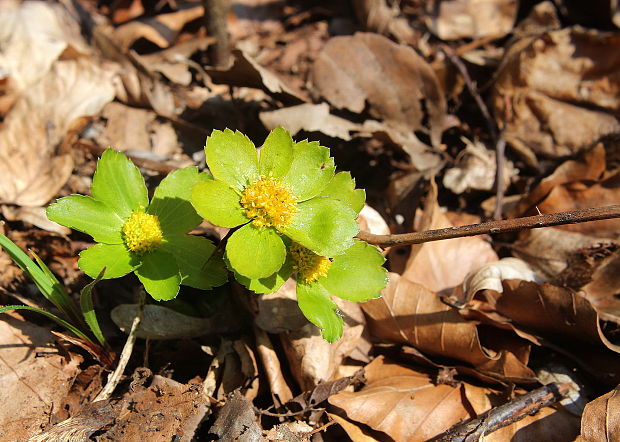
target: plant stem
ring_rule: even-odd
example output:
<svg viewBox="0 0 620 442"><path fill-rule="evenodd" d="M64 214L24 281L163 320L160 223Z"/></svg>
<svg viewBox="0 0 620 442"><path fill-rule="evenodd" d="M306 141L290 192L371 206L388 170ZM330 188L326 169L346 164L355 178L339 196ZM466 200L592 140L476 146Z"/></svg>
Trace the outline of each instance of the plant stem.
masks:
<svg viewBox="0 0 620 442"><path fill-rule="evenodd" d="M145 302L146 293L143 287L139 291L138 298L137 311L126 342L120 355L118 364L115 370L110 376L106 385L93 401L107 400L110 398L114 390L120 381L122 376L131 356L136 339L137 331L141 321Z"/></svg>
<svg viewBox="0 0 620 442"><path fill-rule="evenodd" d="M620 218L620 205L610 205L605 207L582 209L573 211L525 217L513 219L492 221L476 224L412 233L387 235L377 235L362 231L356 237L371 244L383 247L396 247L448 239L486 234L496 234L514 232L530 229L577 223L615 218Z"/></svg>
<svg viewBox="0 0 620 442"><path fill-rule="evenodd" d="M221 67L227 67L230 57L230 51L229 38L226 25L226 16L228 9L228 5L227 0L203 0L204 10L205 11L204 20L205 25L208 35L216 38L216 42L208 48L209 62L212 66Z"/></svg>

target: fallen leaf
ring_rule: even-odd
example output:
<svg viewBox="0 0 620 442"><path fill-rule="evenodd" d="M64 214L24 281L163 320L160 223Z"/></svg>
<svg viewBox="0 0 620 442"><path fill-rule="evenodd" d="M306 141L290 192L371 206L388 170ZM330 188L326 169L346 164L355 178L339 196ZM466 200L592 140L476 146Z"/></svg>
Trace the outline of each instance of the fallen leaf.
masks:
<svg viewBox="0 0 620 442"><path fill-rule="evenodd" d="M462 318L457 310L443 303L438 296L421 285L410 281L391 272L388 287L382 292L382 297L362 304L362 308L366 314L370 331L372 335L381 339L412 345L422 352L435 357L455 359L469 364L484 373L488 373L496 377L520 379L533 377L533 372L526 366L529 356L528 346L524 343L516 344L517 340L512 342L507 339L492 348L483 347L476 323Z"/></svg>
<svg viewBox="0 0 620 442"><path fill-rule="evenodd" d="M456 40L464 38L479 39L487 37L501 38L511 31L517 16L519 2L515 0L444 0L436 2L427 2L427 14L424 18L428 29L443 40Z"/></svg>
<svg viewBox="0 0 620 442"><path fill-rule="evenodd" d="M0 399L4 405L0 412L0 439L9 440L26 440L38 433L49 423L49 415L52 404L59 404L68 393L75 377L80 371L79 366L82 361L81 356L71 355L68 360L54 349L52 336L48 330L12 316L4 314L0 323L0 345L2 349L0 356L1 363L0 368Z"/></svg>
<svg viewBox="0 0 620 442"><path fill-rule="evenodd" d="M263 440L262 435L262 430L255 415L254 409L251 403L238 392L233 392L228 399L223 407L218 411L216 420L208 432L218 435L220 440L255 442L260 442Z"/></svg>
<svg viewBox="0 0 620 442"><path fill-rule="evenodd" d="M581 433L577 440L579 442L584 442L613 441L620 432L620 387L616 387L615 389L587 404L582 415L581 426Z"/></svg>
<svg viewBox="0 0 620 442"><path fill-rule="evenodd" d="M498 123L504 127L504 137L530 164L536 165L538 156L555 158L575 154L596 142L601 136L619 131L618 112L620 105L620 95L613 92L620 88L619 61L615 55L620 35L572 27L517 41L511 46L497 72L493 93L494 110Z"/></svg>
<svg viewBox="0 0 620 442"><path fill-rule="evenodd" d="M312 81L317 92L328 100L333 107L361 114L368 105L368 112L374 117L402 128L403 132L426 131L422 123L428 116L431 142L434 147L438 145L445 126L446 106L443 92L432 68L411 47L399 45L380 35L368 33L358 33L353 36L334 37L329 40L315 61L312 72Z"/></svg>
<svg viewBox="0 0 620 442"><path fill-rule="evenodd" d="M616 323L620 323L620 300L617 295L620 293L620 250L616 244L616 251L600 259L591 275L591 280L581 288L581 291L602 318ZM601 252L605 249L599 249Z"/></svg>
<svg viewBox="0 0 620 442"><path fill-rule="evenodd" d="M254 327L257 351L262 363L272 396L273 403L277 406L287 402L293 398L292 392L283 375L280 361L268 334L258 327Z"/></svg>

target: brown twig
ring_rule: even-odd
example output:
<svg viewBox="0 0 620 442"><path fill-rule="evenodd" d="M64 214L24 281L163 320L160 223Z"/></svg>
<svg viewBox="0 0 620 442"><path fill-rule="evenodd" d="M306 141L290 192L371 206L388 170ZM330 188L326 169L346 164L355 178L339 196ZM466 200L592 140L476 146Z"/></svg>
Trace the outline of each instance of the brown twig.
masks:
<svg viewBox="0 0 620 442"><path fill-rule="evenodd" d="M366 232L360 232L356 237L366 242L383 247L396 247L448 239L486 234L496 234L514 232L530 229L578 223L615 218L620 218L620 205L611 205L606 207L582 209L568 212L531 216L513 219L492 221L476 224L412 233L388 235L376 235Z"/></svg>
<svg viewBox="0 0 620 442"><path fill-rule="evenodd" d="M227 4L227 0L203 0L204 10L204 21L207 34L216 38L215 44L209 46L208 50L209 62L212 66L220 67L224 67L228 66L230 55L229 37L226 25Z"/></svg>
<svg viewBox="0 0 620 442"><path fill-rule="evenodd" d="M568 395L570 388L569 384L561 383L552 383L520 396L505 404L490 410L475 419L456 425L430 441L470 442L477 441L486 435L520 420L529 415L533 415L541 409L558 402Z"/></svg>

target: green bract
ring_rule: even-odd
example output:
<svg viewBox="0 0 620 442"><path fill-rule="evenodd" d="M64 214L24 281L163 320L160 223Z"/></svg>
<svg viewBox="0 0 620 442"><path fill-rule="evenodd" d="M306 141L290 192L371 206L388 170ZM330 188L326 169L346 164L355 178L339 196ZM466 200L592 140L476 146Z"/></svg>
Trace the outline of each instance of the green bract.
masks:
<svg viewBox="0 0 620 442"><path fill-rule="evenodd" d="M189 202L190 193L193 186L210 178L207 174L198 172L197 168L191 167L172 172L157 186L150 204L145 183L138 168L122 153L107 149L98 162L91 189L92 196L74 195L59 199L47 208L47 215L50 220L90 235L99 243L80 253L79 266L85 273L94 278L105 268L104 279L118 278L134 271L149 294L156 300L170 300L178 294L180 284L202 289L208 289L226 282L226 275L216 259L209 259L216 248L208 239L186 234L202 221Z"/></svg>
<svg viewBox="0 0 620 442"><path fill-rule="evenodd" d="M282 268L287 257L285 237L321 255L334 256L344 252L353 244L353 238L359 230L355 218L355 210L359 204L359 195L347 187L347 181L333 183L335 166L328 149L315 142L304 141L295 143L283 128L277 128L269 134L259 153L252 142L243 134L229 130L212 132L205 146L207 164L215 179L199 182L192 190L191 201L198 213L213 224L236 229L228 239L226 247L226 259L231 269L241 276L252 279L274 277ZM340 198L339 194L347 194L351 199Z"/></svg>

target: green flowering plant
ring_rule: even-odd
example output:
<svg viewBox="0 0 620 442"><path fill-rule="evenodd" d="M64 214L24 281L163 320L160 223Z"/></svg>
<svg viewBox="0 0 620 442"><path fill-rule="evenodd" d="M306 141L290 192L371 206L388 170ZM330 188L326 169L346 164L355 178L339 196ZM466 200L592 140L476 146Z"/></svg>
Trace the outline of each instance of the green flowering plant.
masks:
<svg viewBox="0 0 620 442"><path fill-rule="evenodd" d="M81 252L78 265L88 275L94 278L105 268L103 279L118 278L131 272L135 273L148 293L156 300L170 300L177 296L181 284L201 289L208 289L226 282L227 276L220 260L210 259L216 247L206 238L186 234L203 220L193 208L189 200L192 187L211 178L207 173L199 173L195 166L171 172L157 187L150 203L145 182L138 168L122 153L108 148L99 159L90 190L92 196L72 195L59 199L47 208L47 215L50 220L90 235L98 243Z"/></svg>
<svg viewBox="0 0 620 442"><path fill-rule="evenodd" d="M331 295L354 302L363 302L380 296L381 290L387 285L387 271L382 265L386 261L376 248L362 241L355 239L352 246L342 253L332 257L322 256L295 242L290 244L286 261L280 271L271 277L260 279L250 279L236 274L237 279L249 289L257 293L271 293L279 289L292 274L296 279L296 294L299 307L306 318L321 329L323 337L329 342L334 342L343 335L343 319L338 313L337 306ZM355 189L355 183L348 172L337 173L327 187L324 194L337 199L345 204L357 214L363 208L366 193L361 189Z"/></svg>
<svg viewBox="0 0 620 442"><path fill-rule="evenodd" d="M205 148L207 164L215 179L198 182L192 190L191 201L198 213L215 225L235 229L227 240L225 254L227 264L235 273L249 279L267 278L279 272L285 263L287 255L287 243L292 241L320 255L333 256L340 254L353 245L353 238L359 231L355 218L357 214L349 206L331 195L327 185L334 179L335 165L328 149L315 142L302 141L295 143L287 131L280 127L270 132L259 152L247 137L239 132L215 130L207 140Z"/></svg>

